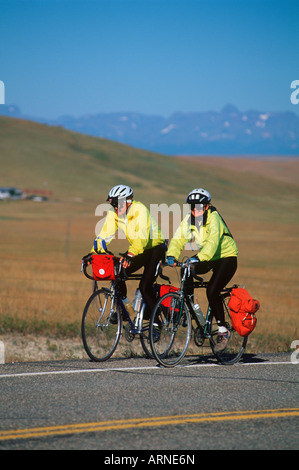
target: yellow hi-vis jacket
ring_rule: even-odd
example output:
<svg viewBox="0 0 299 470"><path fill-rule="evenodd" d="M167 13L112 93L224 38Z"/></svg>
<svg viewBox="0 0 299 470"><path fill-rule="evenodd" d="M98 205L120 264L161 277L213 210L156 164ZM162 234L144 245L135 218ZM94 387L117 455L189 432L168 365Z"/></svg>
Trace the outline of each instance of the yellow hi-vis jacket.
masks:
<svg viewBox="0 0 299 470"><path fill-rule="evenodd" d="M165 240L157 223L153 218L145 205L137 201L133 201L127 211L127 213L122 216L118 216L113 208L109 210L102 228L97 238L97 246L98 252L104 251L101 248L101 240L105 240L106 244L108 245L114 237L118 229L122 231L125 235L130 244L128 251L135 256L142 253L146 250L164 243ZM90 251L95 252L94 248Z"/></svg>
<svg viewBox="0 0 299 470"><path fill-rule="evenodd" d="M166 256L172 256L178 260L181 252L186 244L194 239L195 244L199 251L196 256L198 257L200 261L213 261L222 258L233 257L238 255L237 245L223 220L215 208L211 206L206 212L207 216L205 224L198 227L190 224L191 216L189 213L181 223L170 242Z"/></svg>

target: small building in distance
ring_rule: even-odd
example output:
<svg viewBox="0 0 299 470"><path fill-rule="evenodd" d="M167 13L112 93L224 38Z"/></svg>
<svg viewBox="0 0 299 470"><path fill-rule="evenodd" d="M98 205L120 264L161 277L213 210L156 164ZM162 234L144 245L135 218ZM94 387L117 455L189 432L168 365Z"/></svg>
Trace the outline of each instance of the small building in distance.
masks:
<svg viewBox="0 0 299 470"><path fill-rule="evenodd" d="M0 201L11 199L15 200L16 199L21 199L25 198L25 196L24 192L20 189L13 187L0 187Z"/></svg>

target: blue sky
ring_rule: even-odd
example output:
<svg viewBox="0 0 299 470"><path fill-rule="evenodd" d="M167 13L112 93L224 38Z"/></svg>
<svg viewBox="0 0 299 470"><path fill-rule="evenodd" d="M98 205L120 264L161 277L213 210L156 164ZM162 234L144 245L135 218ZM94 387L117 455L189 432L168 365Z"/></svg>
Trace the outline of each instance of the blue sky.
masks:
<svg viewBox="0 0 299 470"><path fill-rule="evenodd" d="M0 0L0 79L5 83L5 103L18 105L27 115L54 118L64 114L79 115L104 112L128 111L169 116L176 111L189 112L219 110L229 102L243 111L254 108L263 111L292 111L299 114L299 106L291 103L291 82L299 79L299 0L46 0Z"/></svg>

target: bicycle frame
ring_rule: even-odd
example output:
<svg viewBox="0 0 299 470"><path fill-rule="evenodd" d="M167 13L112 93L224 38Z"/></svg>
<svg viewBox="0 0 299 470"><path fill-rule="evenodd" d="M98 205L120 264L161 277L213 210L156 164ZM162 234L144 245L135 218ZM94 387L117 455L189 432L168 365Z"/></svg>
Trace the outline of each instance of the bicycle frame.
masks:
<svg viewBox="0 0 299 470"><path fill-rule="evenodd" d="M213 341L211 334L209 333L210 329L211 319L211 311L210 306L208 306L206 316L206 322L204 327L200 324L195 312L194 311L190 296L186 295L184 291L184 287L187 275L192 274L193 278L197 280L197 282L194 282L194 288L207 288L208 282L203 280L203 278L197 276L192 268L184 263L178 263L178 267L179 266L183 267L184 272L181 278L181 282L180 289L178 293L181 297L180 314L179 319L181 318L183 306L183 302L185 302L191 314L191 318L194 320L202 335L203 339L208 339ZM232 287L225 287L220 294L224 308L225 314L230 314L226 306L224 299L230 295L232 288L237 287L235 283Z"/></svg>
<svg viewBox="0 0 299 470"><path fill-rule="evenodd" d="M196 346L200 348L204 345L205 338L209 340L213 355L222 364L233 364L239 361L244 353L247 342L247 337L243 337L237 334L231 323L228 302L232 289L237 285L226 287L221 290L220 295L225 313L225 325L229 331L228 338L224 348L218 347L219 331L217 322L212 309L208 305L204 326L200 326L201 318L197 318L196 308L193 308L192 296L186 292L186 288L185 281L192 276L197 282L193 281L194 288L206 288L210 284L196 275L193 268L185 263L177 263L176 266L181 267L181 282L178 290L165 294L157 301L150 320L150 343L153 355L157 362L164 367L173 367L181 362L185 357L189 343L192 337Z"/></svg>
<svg viewBox="0 0 299 470"><path fill-rule="evenodd" d="M140 334L149 329L147 325L147 327L142 327L144 308L145 310L145 302L143 301L140 309L139 312L134 312L136 313L136 317L133 321L130 317L130 316L120 295L121 294L116 294L115 299L116 297L119 306L121 307L122 313L124 313L126 317L126 319L129 323L131 328L131 333L135 335Z"/></svg>
<svg viewBox="0 0 299 470"><path fill-rule="evenodd" d="M181 315L184 300L185 301L189 310L191 314L192 319L194 319L197 325L206 338L211 336L207 333L208 329L207 327L210 321L210 307L208 307L206 317L206 323L204 327L202 327L198 320L193 308L191 300L190 301L190 296L186 295L184 291L184 287L187 275L191 273L193 277L200 282L194 282L194 288L206 288L209 282L204 282L204 280L196 275L192 270L190 266L186 266L182 262L181 265L184 269L184 272L181 278L181 283L179 293L181 297L182 301L180 312Z"/></svg>
<svg viewBox="0 0 299 470"><path fill-rule="evenodd" d="M123 294L123 283L129 280L141 280L144 274L134 273L128 276L121 265L115 279L111 280L110 287L103 287L99 288L98 283L100 281L94 279L94 276L87 273L87 268L91 263L87 261L82 263L81 270L84 272L85 276L93 281L93 293L89 298L85 306L82 318L81 327L81 331L84 348L91 359L99 362L109 359L116 349L119 340L122 336L123 321L127 322L124 327L126 340L130 343L134 340L135 336L139 336L142 347L147 357L152 358L151 352L148 346L149 342L149 321L143 326L144 313L147 305L143 299L138 311L134 310L134 316L132 310L127 308L126 304L122 298ZM168 277L163 276L160 262L157 266L156 275L170 282ZM93 301L98 298L102 300L98 308ZM98 340L100 335L102 343ZM153 287L155 290L155 283Z"/></svg>
<svg viewBox="0 0 299 470"><path fill-rule="evenodd" d="M141 307L140 307L139 311L135 311L136 315L134 320L131 319L130 315L125 306L125 304L122 299L120 290L117 284L117 281L112 281L111 286L111 291L114 292L114 299L116 299L118 304L120 307L122 312L125 316L129 324L131 329L131 333L134 335L138 334L142 334L149 330L149 325L143 326L143 317L146 306L146 302L142 299ZM138 275L138 274L128 279L140 279L142 275Z"/></svg>

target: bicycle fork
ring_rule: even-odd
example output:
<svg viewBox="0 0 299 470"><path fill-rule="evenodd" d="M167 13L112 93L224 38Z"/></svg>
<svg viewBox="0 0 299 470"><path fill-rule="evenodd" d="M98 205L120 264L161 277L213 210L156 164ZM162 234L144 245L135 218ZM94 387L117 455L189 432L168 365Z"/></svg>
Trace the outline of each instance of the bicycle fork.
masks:
<svg viewBox="0 0 299 470"><path fill-rule="evenodd" d="M166 330L176 332L178 329L178 325L180 324L182 317L184 322L183 313L184 300L182 295L179 300L179 304L178 305L177 301L171 302L170 307L169 306L170 310L169 320L167 321L167 325Z"/></svg>

